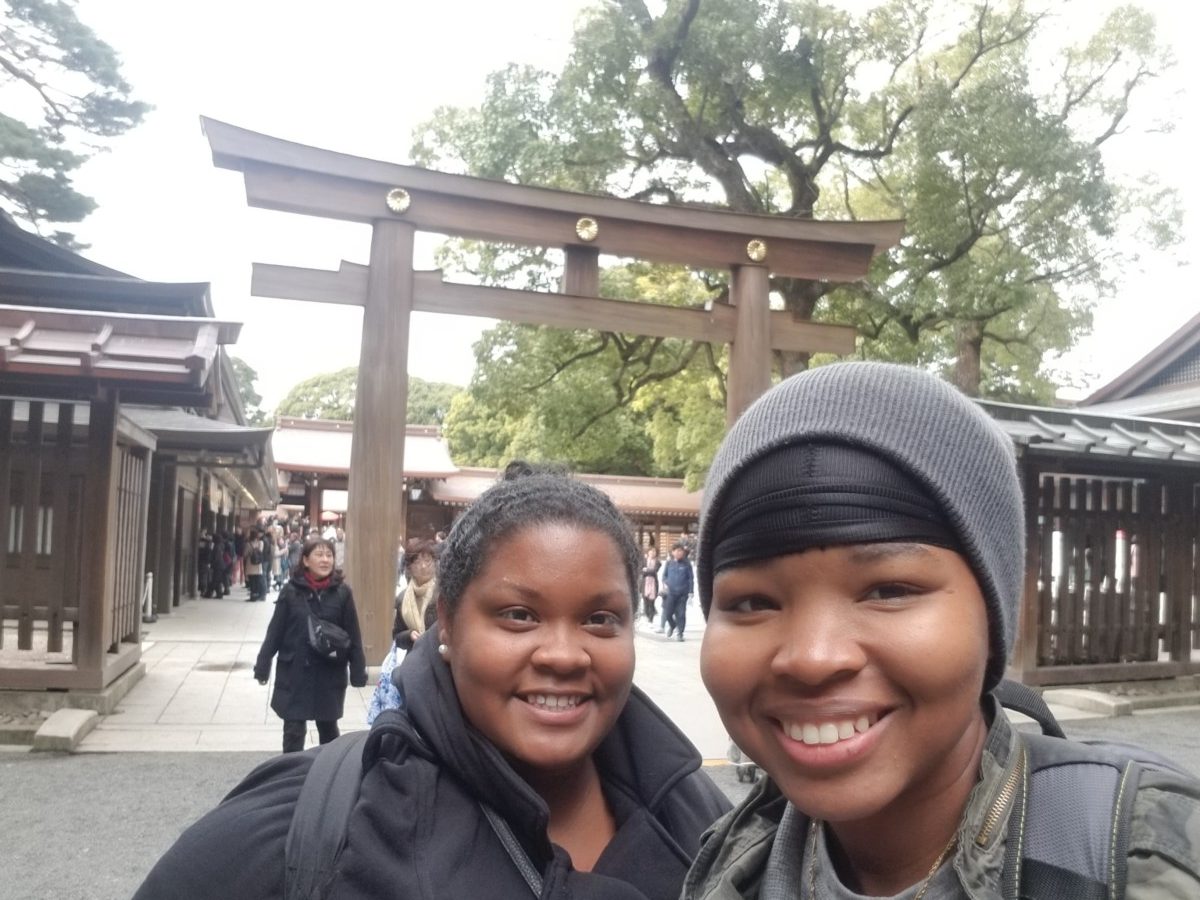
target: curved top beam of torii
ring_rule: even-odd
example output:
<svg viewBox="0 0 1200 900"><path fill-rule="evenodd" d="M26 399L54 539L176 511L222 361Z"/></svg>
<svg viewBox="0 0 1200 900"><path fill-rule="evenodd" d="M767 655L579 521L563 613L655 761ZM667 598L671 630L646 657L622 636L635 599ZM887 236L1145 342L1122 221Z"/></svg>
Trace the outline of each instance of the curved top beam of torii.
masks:
<svg viewBox="0 0 1200 900"><path fill-rule="evenodd" d="M679 207L513 184L363 158L286 141L202 117L215 165L243 172L251 206L366 223L396 215L421 230L479 239L553 247L580 245L608 254L707 268L723 268L754 263L764 264L776 275L847 282L864 276L874 254L899 243L903 221L832 222L746 214L692 207ZM409 208L399 215L388 208L387 192L398 186L409 193ZM582 239L577 226L584 216L597 224L595 237ZM765 256L748 259L747 244L755 239L765 245Z"/></svg>
<svg viewBox="0 0 1200 900"><path fill-rule="evenodd" d="M789 313L769 310L770 274L829 281L852 281L864 277L874 255L900 241L902 222L823 222L662 205L517 185L355 157L282 140L209 119L201 119L216 165L242 172L251 206L372 224L370 265L331 272L255 265L254 294L357 304L365 309L351 456L347 574L359 597L366 653L379 660L390 643L397 532L405 521L404 449L409 315L415 309L483 315L564 328L588 328L728 343L727 414L731 421L770 385L772 350L848 352L854 347L854 329L793 320ZM418 274L412 268L412 239L416 230L501 242L563 248L566 259L561 294L549 294L443 283L438 273ZM728 302L700 310L599 298L599 253L731 272Z"/></svg>

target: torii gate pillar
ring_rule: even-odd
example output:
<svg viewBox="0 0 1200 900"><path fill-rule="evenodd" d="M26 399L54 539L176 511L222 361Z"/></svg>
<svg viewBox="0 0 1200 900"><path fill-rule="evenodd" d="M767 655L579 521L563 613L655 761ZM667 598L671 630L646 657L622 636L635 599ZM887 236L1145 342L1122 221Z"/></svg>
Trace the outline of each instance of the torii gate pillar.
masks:
<svg viewBox="0 0 1200 900"><path fill-rule="evenodd" d="M376 220L373 225L368 282L363 315L361 352L356 391L354 431L349 480L349 508L354 514L347 530L346 575L355 593L367 660L373 665L383 658L391 642L391 620L386 617L394 603L398 531L404 521L404 451L407 398L409 325L414 293L413 260L414 226L400 220Z"/></svg>
<svg viewBox="0 0 1200 900"><path fill-rule="evenodd" d="M727 425L732 425L751 403L770 388L772 360L770 337L769 270L762 266L743 265L733 268L730 295L731 304L736 308L736 337L731 341L727 381L726 416Z"/></svg>

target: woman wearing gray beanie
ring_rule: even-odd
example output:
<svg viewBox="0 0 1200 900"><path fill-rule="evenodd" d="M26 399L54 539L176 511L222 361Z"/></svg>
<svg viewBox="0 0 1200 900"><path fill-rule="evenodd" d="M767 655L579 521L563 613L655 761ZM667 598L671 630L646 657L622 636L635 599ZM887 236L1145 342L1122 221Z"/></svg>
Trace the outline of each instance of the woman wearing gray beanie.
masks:
<svg viewBox="0 0 1200 900"><path fill-rule="evenodd" d="M715 825L687 879L684 900L895 897L905 900L1023 896L1030 849L1024 846L1026 815L1041 830L1047 801L1030 754L991 693L1002 678L1015 629L1024 572L1024 510L1012 443L978 406L938 379L917 369L877 363L845 363L818 368L784 381L759 399L731 429L716 454L706 486L698 549L698 592L708 621L701 653L702 676L733 741L768 774L740 806ZM1096 893L1058 895L1110 897L1105 885L1126 882L1128 897L1200 897L1200 790L1182 775L1139 769L1128 834L1109 842L1109 821L1101 822L1109 864ZM1065 851L1041 867L1074 870L1074 857Z"/></svg>

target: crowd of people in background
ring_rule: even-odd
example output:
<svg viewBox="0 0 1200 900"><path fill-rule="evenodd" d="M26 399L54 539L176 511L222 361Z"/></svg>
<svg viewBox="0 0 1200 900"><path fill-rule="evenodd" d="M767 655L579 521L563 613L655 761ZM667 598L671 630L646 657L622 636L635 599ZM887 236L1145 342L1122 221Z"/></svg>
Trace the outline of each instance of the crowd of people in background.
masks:
<svg viewBox="0 0 1200 900"><path fill-rule="evenodd" d="M323 532L311 524L308 516L287 519L271 516L260 518L256 524L232 531L203 529L198 544L196 560L200 595L205 598L222 598L229 594L234 586L246 586L249 595L245 602L264 601L268 595L282 589L299 565L304 540L315 535L323 537L330 541L335 553L335 569L343 569L345 556L345 534L343 528L330 526Z"/></svg>
<svg viewBox="0 0 1200 900"><path fill-rule="evenodd" d="M197 552L199 591L204 598L223 598L236 586L245 586L249 594L245 602L261 601L286 585L292 572L297 571L304 540L317 535L329 541L335 550L334 569L345 570L345 529L334 522L319 528L307 515L288 518L264 516L254 525L231 531L203 529ZM640 593L642 604L639 628L682 641L688 604L695 603L694 534L682 534L670 546L661 556L652 537L645 553ZM428 567L434 568L447 532L439 531L431 538L400 538L397 553L396 609L398 622L401 603L412 582L411 561L422 552L429 558Z"/></svg>
<svg viewBox="0 0 1200 900"><path fill-rule="evenodd" d="M694 535L683 535L671 547L670 554L665 561L660 559L657 549L653 544L646 550L641 575L640 593L642 604L640 626L679 641L684 641L687 606L694 600L696 579L692 554L694 547Z"/></svg>

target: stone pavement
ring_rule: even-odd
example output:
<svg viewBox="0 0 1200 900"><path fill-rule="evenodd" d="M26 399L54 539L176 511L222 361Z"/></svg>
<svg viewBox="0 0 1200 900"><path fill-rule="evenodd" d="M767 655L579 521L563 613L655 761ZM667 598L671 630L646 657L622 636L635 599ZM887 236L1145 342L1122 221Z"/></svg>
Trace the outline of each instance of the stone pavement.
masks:
<svg viewBox="0 0 1200 900"><path fill-rule="evenodd" d="M253 664L274 608L273 593L265 602L247 603L245 588L237 587L226 599L192 599L143 629L143 657L147 673L120 702L114 713L106 717L83 739L75 752L162 751L279 751L282 723L268 705L273 684L262 687L252 677ZM678 643L639 625L636 638L637 666L635 680L699 747L705 758L725 757L728 740L714 707L700 681L698 656L704 621L697 606L690 609L686 640ZM347 690L343 732L366 727L365 717L376 676L373 671L368 688ZM309 745L318 739L312 727Z"/></svg>
<svg viewBox="0 0 1200 900"><path fill-rule="evenodd" d="M272 594L265 602L247 603L245 588L236 588L230 598L191 600L143 629L145 675L122 700L113 714L105 717L80 743L76 752L161 751L278 751L281 747L281 722L268 706L272 685L259 686L252 677L253 664L274 607ZM634 680L672 719L709 760L725 759L729 738L699 677L699 652L704 623L697 605L689 608L686 641L668 640L640 623L636 637L637 666ZM365 716L376 678L374 671L368 688L347 690L343 732L366 727ZM1054 712L1063 720L1096 715L1053 705ZM315 728L310 731L309 746L317 743Z"/></svg>

